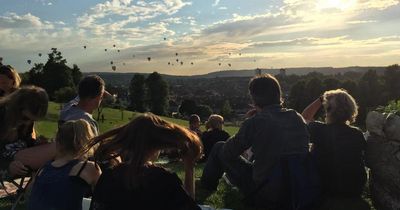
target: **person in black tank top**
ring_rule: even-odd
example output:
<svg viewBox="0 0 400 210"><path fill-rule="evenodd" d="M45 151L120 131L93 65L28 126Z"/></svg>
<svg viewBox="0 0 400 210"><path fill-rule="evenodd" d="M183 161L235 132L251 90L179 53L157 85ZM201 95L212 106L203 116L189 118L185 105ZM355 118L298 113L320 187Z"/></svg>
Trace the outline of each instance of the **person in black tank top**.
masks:
<svg viewBox="0 0 400 210"><path fill-rule="evenodd" d="M194 165L196 160L200 157L202 146L198 136L187 129L176 124L168 122L150 113L147 113L137 117L127 124L119 128L107 132L91 140L89 147L99 144L94 156L96 161L102 161L112 159L117 156L121 158L121 162L109 170L105 170L99 179L98 183L95 188L90 209L95 210L134 209L159 210L159 209L184 210L201 210L194 200ZM184 162L185 176L184 186L176 174L152 163L158 158L160 151L166 149L177 149Z"/></svg>
<svg viewBox="0 0 400 210"><path fill-rule="evenodd" d="M54 160L49 162L39 170L34 182L28 204L28 210L56 209L59 210L82 210L82 200L85 194L92 191L102 171L93 162L85 160L86 156L84 152L85 145L94 135L88 123L84 120L68 121L60 127L56 137L56 156Z"/></svg>

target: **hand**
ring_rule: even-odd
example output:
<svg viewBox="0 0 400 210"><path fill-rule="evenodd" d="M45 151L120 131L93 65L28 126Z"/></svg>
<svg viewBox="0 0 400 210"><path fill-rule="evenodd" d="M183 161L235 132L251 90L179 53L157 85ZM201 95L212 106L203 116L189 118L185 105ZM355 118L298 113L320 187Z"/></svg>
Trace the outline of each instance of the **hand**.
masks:
<svg viewBox="0 0 400 210"><path fill-rule="evenodd" d="M28 173L29 169L21 162L17 160L15 160L11 162L9 166L9 171L11 175L11 176L20 175L24 175Z"/></svg>

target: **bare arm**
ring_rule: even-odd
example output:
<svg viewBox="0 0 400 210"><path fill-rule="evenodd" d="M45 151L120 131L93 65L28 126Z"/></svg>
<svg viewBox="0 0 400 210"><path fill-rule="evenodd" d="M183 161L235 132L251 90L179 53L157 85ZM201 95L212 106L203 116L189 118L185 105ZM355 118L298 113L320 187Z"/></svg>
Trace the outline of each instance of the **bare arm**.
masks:
<svg viewBox="0 0 400 210"><path fill-rule="evenodd" d="M184 185L185 189L190 196L194 199L195 197L195 192L194 173L195 168L194 170L195 161L190 160L188 159L184 159L184 164L185 176Z"/></svg>
<svg viewBox="0 0 400 210"><path fill-rule="evenodd" d="M314 117L317 112L322 105L322 102L320 98L318 98L314 101L303 110L302 115L304 119L305 119L307 123L314 121Z"/></svg>

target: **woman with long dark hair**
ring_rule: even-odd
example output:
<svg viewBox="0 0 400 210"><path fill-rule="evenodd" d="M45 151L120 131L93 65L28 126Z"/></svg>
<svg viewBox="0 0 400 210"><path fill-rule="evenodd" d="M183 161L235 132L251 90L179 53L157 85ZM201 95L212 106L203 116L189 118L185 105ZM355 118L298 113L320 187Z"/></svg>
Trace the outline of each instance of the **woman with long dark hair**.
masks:
<svg viewBox="0 0 400 210"><path fill-rule="evenodd" d="M189 210L194 209L200 209L194 200L194 164L201 154L202 146L198 137L187 129L183 127L164 120L152 114L145 114L137 117L127 124L121 127L107 132L93 139L89 144L88 149L98 144L100 144L94 155L96 161L102 161L113 160L117 157L121 158L121 162L116 164L112 169L103 171L95 188L90 209L96 210L113 209L124 209L128 208L153 210L164 209ZM160 151L165 149L178 149L183 161L185 172L185 181L184 186L176 174L156 165L154 162L158 157Z"/></svg>

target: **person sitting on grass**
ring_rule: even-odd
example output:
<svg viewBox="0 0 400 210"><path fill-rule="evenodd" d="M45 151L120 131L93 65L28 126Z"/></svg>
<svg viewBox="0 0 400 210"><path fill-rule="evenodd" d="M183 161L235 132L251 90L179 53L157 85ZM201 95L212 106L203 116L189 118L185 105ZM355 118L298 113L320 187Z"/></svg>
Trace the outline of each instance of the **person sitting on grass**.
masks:
<svg viewBox="0 0 400 210"><path fill-rule="evenodd" d="M223 130L224 119L221 115L213 114L214 115L210 115L206 123L206 125L207 131L204 132L201 139L204 147L204 153L203 160L207 160L207 159L212 148L216 142L222 141L226 141L230 136L227 132Z"/></svg>
<svg viewBox="0 0 400 210"><path fill-rule="evenodd" d="M68 121L61 126L58 131L55 139L56 145L56 155L54 160L49 162L39 170L35 178L29 200L28 205L28 210L56 209L59 210L82 210L82 200L84 196L88 191L92 191L101 173L100 169L94 162L86 160L88 154L83 153L84 146L94 135L88 122L82 119L75 121Z"/></svg>
<svg viewBox="0 0 400 210"><path fill-rule="evenodd" d="M192 114L189 118L189 130L195 133L200 137L202 136L202 132L200 128L200 124L201 122L200 117L196 114Z"/></svg>
<svg viewBox="0 0 400 210"><path fill-rule="evenodd" d="M364 162L364 152L366 148L366 142L360 129L349 125L356 119L358 112L358 107L354 98L343 89L332 90L327 91L319 98L306 107L302 114L308 125L311 136L312 152L315 156L319 173L321 178L323 195L324 199L322 209L369 209L368 205L360 199L367 179ZM325 122L314 121L314 116L322 106L325 111ZM346 206L334 206L344 204Z"/></svg>
<svg viewBox="0 0 400 210"><path fill-rule="evenodd" d="M198 137L187 129L183 127L164 120L159 117L149 113L137 117L127 124L123 126L107 132L91 140L88 148L100 144L94 156L97 161L113 159L118 156L121 158L121 163L115 165L112 169L104 170L95 188L92 199L91 206L91 210L138 209L157 210L161 209L188 210L200 209L194 200L194 164L201 154L202 146ZM184 186L176 174L156 165L154 162L158 157L161 150L175 148L179 150L182 157L185 171L185 182Z"/></svg>
<svg viewBox="0 0 400 210"><path fill-rule="evenodd" d="M251 98L255 108L253 115L244 121L237 134L233 136L225 142L217 142L213 147L204 168L201 180L201 187L206 190L211 191L215 191L224 172L231 183L239 189L245 197L246 203L252 205L265 209L291 209L287 207L293 204L290 200L286 200L288 194L284 183L269 182L270 175L274 172L275 165L279 164L283 158L289 155L294 156L306 156L308 153L308 148L309 136L306 125L300 114L293 110L282 108L281 88L278 81L272 75L266 74L253 77L249 84L249 90ZM243 152L250 148L254 154L254 159L251 163L242 156Z"/></svg>
<svg viewBox="0 0 400 210"><path fill-rule="evenodd" d="M36 170L43 166L48 161L54 158L55 152L55 143L44 143L39 140L33 138L33 122L45 117L48 107L48 96L45 90L41 88L33 86L25 86L0 99L0 174L3 179L12 178L18 176L23 176L28 175L31 170Z"/></svg>

